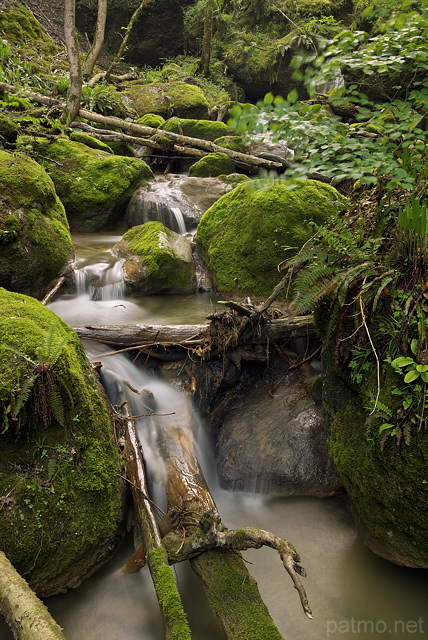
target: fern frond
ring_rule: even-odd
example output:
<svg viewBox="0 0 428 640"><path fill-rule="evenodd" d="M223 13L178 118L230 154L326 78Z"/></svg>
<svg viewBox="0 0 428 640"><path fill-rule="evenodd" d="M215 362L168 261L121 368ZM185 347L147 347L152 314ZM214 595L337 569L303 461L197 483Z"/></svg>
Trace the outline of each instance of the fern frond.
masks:
<svg viewBox="0 0 428 640"><path fill-rule="evenodd" d="M52 323L49 328L48 332L46 334L44 345L38 351L41 361L47 363L52 364L56 363L65 345L68 341L68 336L66 336L60 340L57 340L56 335L57 328L58 328L56 323Z"/></svg>
<svg viewBox="0 0 428 640"><path fill-rule="evenodd" d="M19 413L23 407L27 402L30 395L31 391L38 376L37 374L33 374L26 378L25 378L21 388L16 399L16 403L14 406L11 414L12 418L16 420Z"/></svg>
<svg viewBox="0 0 428 640"><path fill-rule="evenodd" d="M64 406L62 398L58 388L55 383L52 379L48 378L47 384L47 388L49 401L49 406L56 421L63 427L65 423Z"/></svg>

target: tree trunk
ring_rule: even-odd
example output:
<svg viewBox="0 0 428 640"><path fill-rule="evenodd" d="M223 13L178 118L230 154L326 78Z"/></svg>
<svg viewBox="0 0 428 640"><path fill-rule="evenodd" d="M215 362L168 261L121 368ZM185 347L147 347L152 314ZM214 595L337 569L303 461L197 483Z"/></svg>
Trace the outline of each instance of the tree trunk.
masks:
<svg viewBox="0 0 428 640"><path fill-rule="evenodd" d="M62 118L64 122L73 122L79 112L80 106L82 87L82 77L77 36L75 25L75 0L64 0L64 33L65 41L70 68L70 84L65 109Z"/></svg>
<svg viewBox="0 0 428 640"><path fill-rule="evenodd" d="M211 45L213 26L213 22L214 0L206 0L205 14L204 19L204 30L200 66L200 70L205 77L208 77L210 72Z"/></svg>
<svg viewBox="0 0 428 640"><path fill-rule="evenodd" d="M55 622L44 605L30 588L26 581L18 574L3 552L0 551L0 613L9 625L13 633L15 640L34 640L38 639L49 640L66 640L59 625Z"/></svg>
<svg viewBox="0 0 428 640"><path fill-rule="evenodd" d="M98 0L98 10L96 27L93 42L86 56L83 68L83 75L88 76L92 75L93 70L101 51L104 41L106 19L107 17L107 0Z"/></svg>

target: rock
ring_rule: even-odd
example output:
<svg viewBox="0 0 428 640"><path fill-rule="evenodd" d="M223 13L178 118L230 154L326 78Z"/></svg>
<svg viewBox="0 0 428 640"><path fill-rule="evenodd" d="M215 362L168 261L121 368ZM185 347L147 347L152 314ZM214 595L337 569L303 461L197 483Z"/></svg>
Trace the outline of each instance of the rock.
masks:
<svg viewBox="0 0 428 640"><path fill-rule="evenodd" d="M0 114L0 142L8 144L13 146L16 141L18 136L19 128L17 124L10 118L4 114Z"/></svg>
<svg viewBox="0 0 428 640"><path fill-rule="evenodd" d="M311 222L322 224L338 211L346 200L332 187L313 180L277 181L252 180L237 186L234 190L223 196L203 215L197 230L196 238L206 265L212 273L217 288L224 292L242 292L246 295L269 295L280 279L277 266L296 253L313 234Z"/></svg>
<svg viewBox="0 0 428 640"><path fill-rule="evenodd" d="M2 425L0 436L0 547L41 598L51 596L77 585L110 557L120 542L123 517L121 463L113 432L113 423L103 391L74 331L51 311L31 297L0 289L0 330L3 347L0 351L1 384L0 391L0 421Z"/></svg>
<svg viewBox="0 0 428 640"><path fill-rule="evenodd" d="M137 124L144 126L155 128L161 127L165 123L165 119L160 115L151 113L147 113L141 117L137 120Z"/></svg>
<svg viewBox="0 0 428 640"><path fill-rule="evenodd" d="M100 150L111 154L112 150L109 145L88 134L80 132L75 131L70 134L70 140L82 143L91 148Z"/></svg>
<svg viewBox="0 0 428 640"><path fill-rule="evenodd" d="M53 280L60 275L73 257L73 248L64 208L55 191L54 184L46 172L38 163L24 155L5 152L0 150L0 191L2 195L0 201L0 285L11 290L41 298L45 295Z"/></svg>
<svg viewBox="0 0 428 640"><path fill-rule="evenodd" d="M216 177L223 175L234 174L236 167L234 161L224 153L216 152L215 153L211 153L192 164L189 170L189 176L194 177Z"/></svg>
<svg viewBox="0 0 428 640"><path fill-rule="evenodd" d="M77 231L94 231L117 221L124 212L133 192L143 183L154 178L153 173L146 163L141 159L115 155L98 149L93 149L80 142L73 141L64 136L60 136L52 141L42 138L26 138L26 142L31 145L39 160L53 180L57 193L64 205L71 229Z"/></svg>
<svg viewBox="0 0 428 640"><path fill-rule="evenodd" d="M122 240L113 247L113 253L124 260L123 270L125 282L134 290L148 294L169 293L187 293L196 291L196 277L192 254L192 247L190 242L184 237L172 231L159 222L148 222L144 225L133 227L125 233Z"/></svg>
<svg viewBox="0 0 428 640"><path fill-rule="evenodd" d="M165 131L171 132L185 136L211 141L213 141L222 136L226 136L232 131L225 123L218 121L205 120L201 119L197 120L194 119L174 117L169 119L160 127Z"/></svg>
<svg viewBox="0 0 428 640"><path fill-rule="evenodd" d="M282 384L270 395L268 385L258 384L236 402L223 421L218 442L217 466L220 482L224 489L276 494L283 496L302 496L327 497L336 494L341 484L335 473L333 464L328 452L326 431L324 427L320 408L315 404L307 390L307 386L298 374L288 374Z"/></svg>
<svg viewBox="0 0 428 640"><path fill-rule="evenodd" d="M228 177L230 182L213 178L201 178L170 174L143 185L135 191L128 206L126 214L126 221L129 227L139 225L149 221L158 221L174 231L183 233L187 230L195 229L205 211L223 195L236 186L233 182L233 176Z"/></svg>
<svg viewBox="0 0 428 640"><path fill-rule="evenodd" d="M172 82L144 84L134 84L128 87L123 94L129 99L131 106L138 116L140 117L150 113L160 115L165 118L169 118L173 115L183 118L206 118L208 114L208 103L203 92L199 87L179 81Z"/></svg>
<svg viewBox="0 0 428 640"><path fill-rule="evenodd" d="M243 153L247 153L248 149L244 143L242 136L224 135L214 140L214 144L231 150Z"/></svg>

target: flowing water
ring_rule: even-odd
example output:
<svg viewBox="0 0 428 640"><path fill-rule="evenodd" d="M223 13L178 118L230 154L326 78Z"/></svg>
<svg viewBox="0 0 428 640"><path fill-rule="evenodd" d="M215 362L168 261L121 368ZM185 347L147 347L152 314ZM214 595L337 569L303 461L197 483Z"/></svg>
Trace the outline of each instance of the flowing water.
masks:
<svg viewBox="0 0 428 640"><path fill-rule="evenodd" d="M308 574L304 582L314 615L313 621L305 617L296 593L275 551L266 548L244 552L250 571L257 581L262 595L281 633L289 640L320 640L330 638L367 640L384 637L393 640L428 639L428 572L397 567L372 554L361 542L342 498L319 499L303 498L275 498L264 495L225 492L218 487L212 469L213 453L202 436L199 440L201 460L222 519L229 528L252 526L269 530L291 541L296 545ZM151 582L147 568L134 575L125 575L119 570L133 552L132 540L127 539L112 560L77 589L47 600L46 604L69 640L162 640L164 635ZM108 249L118 238L99 234L96 239L83 236L76 237L77 269L84 271L85 290L66 296L49 306L71 325L137 322L163 324L202 322L204 318L216 305L214 297L207 295L185 297L178 309L178 298L131 300L115 279L116 268ZM96 343L85 344L89 357L103 362L103 381L108 391L113 394L115 380L127 379L137 388L149 389L163 403L158 409L166 413L176 410L178 392L166 383L154 379L139 369L124 356L103 356L107 349ZM207 607L200 584L187 566L179 565L175 570L195 640L225 640L225 636ZM153 475L156 500L162 501L162 464L156 450L156 427L145 417L136 425L143 443L149 469ZM12 633L0 622L0 640L12 640ZM137 397L131 393L132 411L144 413ZM95 296L90 287L111 287Z"/></svg>

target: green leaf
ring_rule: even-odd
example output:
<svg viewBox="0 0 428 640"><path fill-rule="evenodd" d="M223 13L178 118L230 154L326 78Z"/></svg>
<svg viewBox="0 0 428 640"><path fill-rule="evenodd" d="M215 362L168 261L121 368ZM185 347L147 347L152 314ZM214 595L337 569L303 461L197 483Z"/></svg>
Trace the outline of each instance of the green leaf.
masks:
<svg viewBox="0 0 428 640"><path fill-rule="evenodd" d="M427 372L428 370L428 365L416 365L416 371L421 372Z"/></svg>
<svg viewBox="0 0 428 640"><path fill-rule="evenodd" d="M390 423L383 423L383 424L379 426L379 433L381 433L386 430L394 428L394 425Z"/></svg>
<svg viewBox="0 0 428 640"><path fill-rule="evenodd" d="M404 382L407 383L411 382L415 380L420 376L419 372L416 371L416 369L412 369L406 374L404 378Z"/></svg>
<svg viewBox="0 0 428 640"><path fill-rule="evenodd" d="M412 358L408 357L400 356L393 360L391 363L392 366L403 367L412 364L414 364L414 360Z"/></svg>

